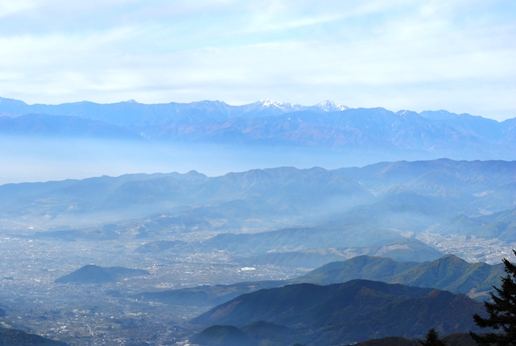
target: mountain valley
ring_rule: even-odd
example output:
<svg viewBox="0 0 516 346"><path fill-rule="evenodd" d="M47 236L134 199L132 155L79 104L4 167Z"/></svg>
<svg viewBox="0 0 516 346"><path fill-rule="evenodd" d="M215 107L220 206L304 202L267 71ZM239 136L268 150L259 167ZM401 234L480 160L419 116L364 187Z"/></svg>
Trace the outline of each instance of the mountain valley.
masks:
<svg viewBox="0 0 516 346"><path fill-rule="evenodd" d="M500 259L509 257L516 244L513 234L516 187L516 169L513 120L498 122L480 117L446 112L392 112L381 108L352 109L329 102L309 107L268 101L238 107L210 101L188 104L145 105L132 102L102 105L87 102L54 106L25 104L16 100L0 99L0 138L19 160L29 151L28 161L52 159L56 170L66 170L102 156L119 166L121 154L134 161L135 173L0 184L0 251L6 264L0 274L0 323L22 333L35 334L72 345L184 345L190 341L213 346L235 343L240 345L343 344L398 336L409 342L422 338L431 327L448 337L476 328L470 314L483 311L482 302L504 274ZM192 170L164 173L143 173L150 162L188 162L189 158L227 171L220 174ZM239 158L254 169L230 170L221 157ZM287 159L301 160L301 168L270 163Z"/></svg>

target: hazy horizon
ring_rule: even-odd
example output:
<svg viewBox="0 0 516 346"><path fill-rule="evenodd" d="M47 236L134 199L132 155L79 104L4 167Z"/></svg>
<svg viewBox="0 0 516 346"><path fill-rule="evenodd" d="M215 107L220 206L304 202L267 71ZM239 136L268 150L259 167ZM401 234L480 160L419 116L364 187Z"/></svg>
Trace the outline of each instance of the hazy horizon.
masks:
<svg viewBox="0 0 516 346"><path fill-rule="evenodd" d="M231 104L244 104L263 99L303 104L314 104L326 99L352 107L383 107L396 110L408 109L420 112L426 109L444 109L456 113L467 113L500 120L516 116L516 73L515 22L516 4L511 1L435 1L422 3L407 1L294 2L289 0L259 2L221 1L172 2L120 1L113 3L97 1L80 4L57 0L43 2L30 0L0 6L2 54L0 58L0 95L33 103L61 103L89 100L103 104L132 99L143 103L188 102L199 100L223 100Z"/></svg>
<svg viewBox="0 0 516 346"><path fill-rule="evenodd" d="M516 112L513 117L509 117L500 120L495 117L489 117L488 115L478 114L472 114L461 111L453 112L443 108L427 109L423 109L420 111L416 111L412 109L405 108L395 109L390 109L380 105L373 107L364 107L360 105L353 107L349 107L345 104L341 104L330 99L323 99L313 104L297 103L290 103L283 100L260 99L246 103L229 103L224 100L214 99L210 100L206 99L193 100L188 102L180 102L173 100L156 103L150 103L140 102L134 99L120 100L114 100L111 102L96 102L85 99L72 100L62 103L45 103L39 102L29 103L24 100L4 97L0 94L0 103L2 98L14 100L23 102L29 106L40 105L45 105L56 106L68 104L85 103L91 103L101 105L107 105L130 102L134 102L138 104L146 105L165 104L175 103L180 104L191 104L205 101L214 102L221 102L231 106L244 106L265 101L269 101L279 103L285 103L294 105L309 106L314 106L327 101L333 102L339 105L345 106L351 109L368 108L383 108L391 112L410 111L414 111L417 113L421 113L427 111L447 111L456 114L467 114L493 120L500 122L516 118Z"/></svg>

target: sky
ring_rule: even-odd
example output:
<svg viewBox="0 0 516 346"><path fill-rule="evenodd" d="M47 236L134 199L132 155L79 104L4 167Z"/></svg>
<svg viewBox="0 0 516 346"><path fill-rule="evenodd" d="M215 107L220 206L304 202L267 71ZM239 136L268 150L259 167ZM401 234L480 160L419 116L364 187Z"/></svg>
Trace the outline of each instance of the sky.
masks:
<svg viewBox="0 0 516 346"><path fill-rule="evenodd" d="M469 113L499 120L516 118L516 2L512 0L430 0L426 1L398 0L295 0L197 0L193 1L157 0L64 1L60 0L0 0L0 96L35 103L54 104L87 100L100 103L112 103L133 99L142 103L188 102L204 100L221 100L235 106L263 99L311 105L328 100L351 107L382 107L395 111L406 109L416 111L444 109L456 113Z"/></svg>

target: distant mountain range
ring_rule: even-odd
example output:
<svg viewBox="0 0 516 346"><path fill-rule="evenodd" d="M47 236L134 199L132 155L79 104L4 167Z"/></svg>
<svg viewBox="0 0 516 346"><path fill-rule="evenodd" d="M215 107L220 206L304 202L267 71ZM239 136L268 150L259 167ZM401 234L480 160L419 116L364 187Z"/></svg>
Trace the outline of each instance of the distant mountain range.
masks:
<svg viewBox="0 0 516 346"><path fill-rule="evenodd" d="M352 109L326 101L314 106L303 106L265 100L241 106L231 106L221 101L205 101L189 103L142 104L132 101L109 104L82 102L57 105L28 105L22 101L0 98L0 133L6 135L27 135L70 136L118 139L144 139L152 141L164 141L210 143L221 143L235 145L263 145L331 148L358 153L388 154L392 157L399 157L409 153L421 157L447 157L459 159L516 159L516 118L501 122L467 114L455 114L444 111L427 111L419 113L408 111L393 112L382 108L362 109Z"/></svg>
<svg viewBox="0 0 516 346"><path fill-rule="evenodd" d="M482 304L471 299L464 295L456 295L446 291L389 284L375 281L354 280L345 283L322 286L310 284L301 284L289 285L279 288L265 289L239 296L228 302L220 305L193 319L190 323L212 326L233 326L239 328L244 336L254 339L277 341L276 329L288 329L287 333L281 333L283 344L302 343L326 345L348 344L373 338L392 336L400 336L408 338L420 338L431 328L436 328L444 334L477 330L472 318L473 313L485 313ZM275 328L264 328L250 337L244 330L259 322L275 325ZM206 337L206 330L196 337ZM191 342L197 343L197 339L192 337Z"/></svg>
<svg viewBox="0 0 516 346"><path fill-rule="evenodd" d="M447 221L435 229L436 232L443 234L451 234L474 235L484 238L497 238L503 241L510 243L516 242L516 208L488 215L476 217L469 217L462 215Z"/></svg>
<svg viewBox="0 0 516 346"><path fill-rule="evenodd" d="M39 114L28 114L15 117L10 117L4 116L0 117L0 135L9 136L49 136L69 138L89 138L110 139L114 138L128 140L143 140L140 136L127 129L100 121L72 116L66 116Z"/></svg>
<svg viewBox="0 0 516 346"><path fill-rule="evenodd" d="M54 281L57 283L81 283L98 284L110 282L115 282L124 278L135 276L141 276L150 275L149 271L137 269L132 269L121 267L101 267L94 265L86 265L71 273L58 278Z"/></svg>
<svg viewBox="0 0 516 346"><path fill-rule="evenodd" d="M146 256L159 256L165 253L224 253L236 263L246 266L271 264L282 266L313 268L329 262L364 254L390 257L396 260L421 261L435 260L443 254L412 237L432 227L432 232L447 234L457 233L490 238L511 239L516 188L516 162L494 161L456 161L442 159L429 161L381 163L360 168L345 168L334 170L315 168L303 170L287 167L232 173L216 177L208 177L198 172L159 174L141 174L39 183L8 184L0 186L0 216L6 225L14 225L11 235L38 239L85 240L110 240L126 237L149 240L137 251ZM202 241L175 241L173 234L205 231L220 233ZM83 225L75 220L86 220ZM468 227L456 227L462 223Z"/></svg>
<svg viewBox="0 0 516 346"><path fill-rule="evenodd" d="M234 229L250 224L248 220L298 218L321 221L322 214L334 224L346 225L357 230L395 228L415 230L462 215L470 217L514 208L516 192L516 161L455 161L443 159L427 161L381 163L358 168L327 170L321 168L301 169L287 167L232 173L216 177L208 177L198 172L161 174L141 174L39 183L6 184L0 186L0 216L7 220L35 219L39 225L77 215L109 213L111 221L125 216L130 218L160 215L154 222L185 231L196 229Z"/></svg>

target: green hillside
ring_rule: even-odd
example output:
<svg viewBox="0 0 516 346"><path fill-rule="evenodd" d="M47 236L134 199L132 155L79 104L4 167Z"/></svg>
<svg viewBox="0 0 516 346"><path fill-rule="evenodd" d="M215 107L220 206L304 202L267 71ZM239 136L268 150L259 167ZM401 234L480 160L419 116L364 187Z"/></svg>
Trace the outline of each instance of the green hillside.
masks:
<svg viewBox="0 0 516 346"><path fill-rule="evenodd" d="M490 265L483 263L468 263L453 255L447 255L434 261L422 262L399 262L390 258L367 256L355 257L345 261L331 262L304 275L296 278L280 281L266 281L246 282L224 285L201 286L176 290L170 290L158 292L144 292L132 296L137 299L151 300L158 301L173 305L196 306L212 306L223 303L240 295L261 289L283 286L287 284L310 283L321 285L326 285L345 282L358 279L372 280L418 287L433 288L445 290L458 294L466 294L473 298L480 300L485 299L494 286L499 285L500 279L504 274L503 265Z"/></svg>
<svg viewBox="0 0 516 346"><path fill-rule="evenodd" d="M421 263L409 262L399 262L386 258L363 256L359 256L346 261L330 263L312 271L300 277L290 281L293 282L307 282L321 284L344 282L355 279L377 280L389 283L395 283L419 287L435 288L450 291L456 293L468 294L473 297L485 297L494 285L499 285L501 277L504 273L503 265L490 265L483 263L469 263L453 255L447 255L434 261Z"/></svg>

